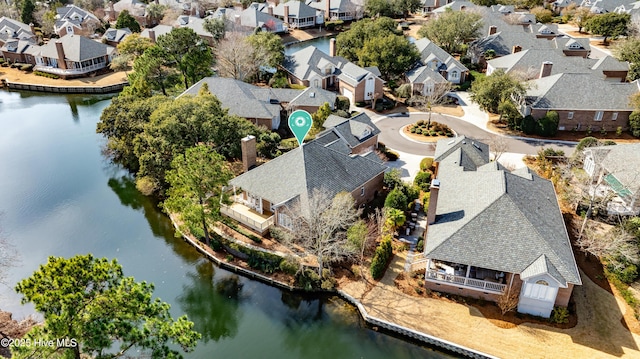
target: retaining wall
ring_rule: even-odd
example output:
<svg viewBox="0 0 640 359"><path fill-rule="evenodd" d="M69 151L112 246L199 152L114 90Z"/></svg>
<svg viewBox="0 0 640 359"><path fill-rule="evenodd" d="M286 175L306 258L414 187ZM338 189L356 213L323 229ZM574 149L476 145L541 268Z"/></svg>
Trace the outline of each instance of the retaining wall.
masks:
<svg viewBox="0 0 640 359"><path fill-rule="evenodd" d="M53 86L34 84L15 83L13 82L5 81L6 86L10 89L15 90L23 90L41 92L68 94L103 94L116 92L120 92L128 83L123 83L104 86Z"/></svg>

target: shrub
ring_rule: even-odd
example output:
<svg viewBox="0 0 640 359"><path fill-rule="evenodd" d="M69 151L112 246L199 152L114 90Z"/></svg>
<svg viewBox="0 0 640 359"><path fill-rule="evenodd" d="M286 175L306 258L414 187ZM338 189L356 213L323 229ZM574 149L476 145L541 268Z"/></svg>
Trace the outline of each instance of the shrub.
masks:
<svg viewBox="0 0 640 359"><path fill-rule="evenodd" d="M281 271L287 274L291 275L295 275L298 271L300 265L295 259L291 258L287 258L281 261L279 267Z"/></svg>
<svg viewBox="0 0 640 359"><path fill-rule="evenodd" d="M423 158L420 163L420 170L422 171L426 171L430 169L433 165L433 163L434 159L430 157L425 157L427 158Z"/></svg>
<svg viewBox="0 0 640 359"><path fill-rule="evenodd" d="M425 240L421 239L417 242L416 249L416 251L419 252L419 253L424 251L424 241Z"/></svg>
<svg viewBox="0 0 640 359"><path fill-rule="evenodd" d="M407 197L400 188L395 188L391 191L390 191L385 200L384 205L385 207L398 209L402 211L406 210L408 203Z"/></svg>
<svg viewBox="0 0 640 359"><path fill-rule="evenodd" d="M349 111L350 105L350 101L348 97L342 96L337 96L336 105L336 109L345 111Z"/></svg>
<svg viewBox="0 0 640 359"><path fill-rule="evenodd" d="M314 289L319 287L321 279L319 275L314 271L309 269L305 269L305 270L298 273L296 277L296 284L301 287L305 290L310 291Z"/></svg>
<svg viewBox="0 0 640 359"><path fill-rule="evenodd" d="M629 122L630 130L633 136L638 137L640 137L640 111L633 111L629 117Z"/></svg>
<svg viewBox="0 0 640 359"><path fill-rule="evenodd" d="M524 133L530 135L535 133L537 125L535 119L530 115L526 115L523 119L521 123L521 128Z"/></svg>
<svg viewBox="0 0 640 359"><path fill-rule="evenodd" d="M568 323L569 319L569 312L567 308L565 307L554 307L554 308L549 319L550 322L560 324Z"/></svg>
<svg viewBox="0 0 640 359"><path fill-rule="evenodd" d="M430 192L428 192L424 194L423 197L422 202L423 200L423 210L426 212L428 208L430 200Z"/></svg>
<svg viewBox="0 0 640 359"><path fill-rule="evenodd" d="M385 157L386 155L388 161L395 161L399 158L399 154L397 152L393 151L386 151L385 153Z"/></svg>
<svg viewBox="0 0 640 359"><path fill-rule="evenodd" d="M618 136L618 137L622 135L623 131L622 126L618 126L616 129L616 136Z"/></svg>
<svg viewBox="0 0 640 359"><path fill-rule="evenodd" d="M344 24L344 21L340 20L336 20L332 21L329 21L325 22L325 26L326 30L330 31L339 30L341 29L343 24Z"/></svg>
<svg viewBox="0 0 640 359"><path fill-rule="evenodd" d="M338 109L340 110L337 110L333 113L334 115L346 118L350 118L351 117L349 112L344 110Z"/></svg>
<svg viewBox="0 0 640 359"><path fill-rule="evenodd" d="M306 89L307 87L303 85L297 84L291 84L288 86L292 89Z"/></svg>
<svg viewBox="0 0 640 359"><path fill-rule="evenodd" d="M285 139L280 141L280 148L284 150L290 150L295 148L299 146L298 145L297 139L293 138L289 138L291 139Z"/></svg>
<svg viewBox="0 0 640 359"><path fill-rule="evenodd" d="M411 133L416 133L416 128L414 127L413 126L410 130Z"/></svg>
<svg viewBox="0 0 640 359"><path fill-rule="evenodd" d="M537 124L536 133L541 136L550 137L555 136L558 130L559 118L557 112L553 111L549 111L545 116L538 120Z"/></svg>
<svg viewBox="0 0 640 359"><path fill-rule="evenodd" d="M61 78L57 75L44 72L38 71L34 71L33 73L38 76L40 76L54 79L58 79Z"/></svg>
<svg viewBox="0 0 640 359"><path fill-rule="evenodd" d="M367 105L366 102L355 102L355 106L358 107L365 107Z"/></svg>
<svg viewBox="0 0 640 359"><path fill-rule="evenodd" d="M431 180L432 175L431 172L419 172L416 176L414 180L414 185L418 186L422 191L428 191Z"/></svg>
<svg viewBox="0 0 640 359"><path fill-rule="evenodd" d="M421 128L417 128L415 131L415 133L419 135L422 134L422 130Z"/></svg>
<svg viewBox="0 0 640 359"><path fill-rule="evenodd" d="M425 136L431 136L431 133L426 131L423 131L422 135Z"/></svg>
<svg viewBox="0 0 640 359"><path fill-rule="evenodd" d="M395 92L397 97L402 98L407 98L411 97L411 84L403 84L397 88Z"/></svg>
<svg viewBox="0 0 640 359"><path fill-rule="evenodd" d="M581 140L580 140L575 149L575 151L581 151L585 149L585 148L597 146L599 145L599 142L597 138L593 137L586 137Z"/></svg>
<svg viewBox="0 0 640 359"><path fill-rule="evenodd" d="M403 191L407 198L408 206L411 206L415 200L419 198L420 192L420 188L416 186L410 186L407 185L403 186Z"/></svg>
<svg viewBox="0 0 640 359"><path fill-rule="evenodd" d="M416 125L421 126L425 124L425 121L423 120L418 120L416 123Z"/></svg>
<svg viewBox="0 0 640 359"><path fill-rule="evenodd" d="M370 268L371 274L374 279L379 279L383 276L387 266L389 259L392 257L393 253L392 245L390 236L386 236L380 243L376 249L375 254L372 260Z"/></svg>
<svg viewBox="0 0 640 359"><path fill-rule="evenodd" d="M20 70L28 72L32 70L33 69L33 65L31 64L24 64L20 66Z"/></svg>

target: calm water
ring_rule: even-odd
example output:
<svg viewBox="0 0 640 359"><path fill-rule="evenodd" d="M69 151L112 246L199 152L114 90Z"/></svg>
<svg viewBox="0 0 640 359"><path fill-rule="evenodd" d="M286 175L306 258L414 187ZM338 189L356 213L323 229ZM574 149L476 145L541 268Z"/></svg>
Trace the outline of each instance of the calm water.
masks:
<svg viewBox="0 0 640 359"><path fill-rule="evenodd" d="M94 132L100 111L110 103L107 97L43 95L0 91L0 224L4 236L17 247L21 259L9 272L9 287L0 286L0 308L13 312L17 319L33 313L33 307L20 305L20 298L11 290L20 279L29 276L50 255L69 257L76 254L92 253L100 257L117 258L124 268L125 274L155 284L157 296L170 303L173 316L187 314L203 337L196 351L186 356L192 358L442 358L448 356L366 328L353 308L337 298L305 297L287 292L241 277L216 267L204 259L191 247L175 237L171 224L152 201L136 192L130 175L105 159L101 152L103 139Z"/></svg>
<svg viewBox="0 0 640 359"><path fill-rule="evenodd" d="M326 54L329 54L329 47L330 37L321 37L323 38L318 38L306 41L293 44L285 47L285 55L290 55L294 53L311 45L314 46Z"/></svg>

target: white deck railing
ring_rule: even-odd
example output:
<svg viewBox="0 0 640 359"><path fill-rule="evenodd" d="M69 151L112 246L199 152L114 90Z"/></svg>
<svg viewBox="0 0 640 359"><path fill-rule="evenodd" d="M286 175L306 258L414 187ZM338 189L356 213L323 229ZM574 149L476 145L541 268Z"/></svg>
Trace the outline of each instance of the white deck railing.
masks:
<svg viewBox="0 0 640 359"><path fill-rule="evenodd" d="M507 285L488 281L482 280L449 274L444 273L433 270L428 270L426 273L426 279L435 282L443 282L458 286L462 286L470 289L500 293L504 291Z"/></svg>
<svg viewBox="0 0 640 359"><path fill-rule="evenodd" d="M33 70L39 71L46 72L59 75L73 75L82 74L102 69L108 65L105 62L100 64L86 66L80 69L76 68L70 69L65 69L42 65L36 65Z"/></svg>
<svg viewBox="0 0 640 359"><path fill-rule="evenodd" d="M220 210L221 213L246 225L260 233L265 233L270 226L274 224L274 216L269 217L262 222L257 221L237 211L230 207L225 205L221 205Z"/></svg>

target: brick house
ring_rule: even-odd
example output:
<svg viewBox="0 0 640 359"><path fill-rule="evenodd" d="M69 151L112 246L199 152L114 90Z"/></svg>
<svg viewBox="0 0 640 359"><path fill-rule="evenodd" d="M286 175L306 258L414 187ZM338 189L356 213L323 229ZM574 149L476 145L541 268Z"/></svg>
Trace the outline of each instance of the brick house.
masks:
<svg viewBox="0 0 640 359"><path fill-rule="evenodd" d="M495 301L503 294L519 290L518 312L549 317L554 306L567 307L574 285L581 285L581 280L552 183L523 168L510 172L496 162L489 162L489 148L486 144L463 137L438 141L435 154L436 174L431 186L431 194L427 215L427 229L423 259L412 264L426 263L425 286L432 290Z"/></svg>
<svg viewBox="0 0 640 359"><path fill-rule="evenodd" d="M71 4L57 8L56 21L54 25L54 31L58 36L62 37L68 34L75 34L85 36L89 36L94 34L96 29L101 26L101 22L95 15L88 11Z"/></svg>
<svg viewBox="0 0 640 359"><path fill-rule="evenodd" d="M291 228L291 219L287 214L286 207L298 200L303 200L316 189L325 189L332 197L341 192L348 192L353 196L356 206L360 206L370 201L377 196L383 185L384 172L388 169L374 152L352 153L352 149L364 150L371 141L377 142L377 129L363 113L359 119L346 119L338 125L353 122L356 127L373 127L368 135L362 132L357 132L361 137L355 136L348 131L351 137L363 146L355 145L341 137L345 129L329 128L318 135L317 138L260 166L255 167L255 138L250 137L243 139L243 165L246 172L230 181L234 204L221 206L221 213L262 234L266 233L271 226Z"/></svg>

